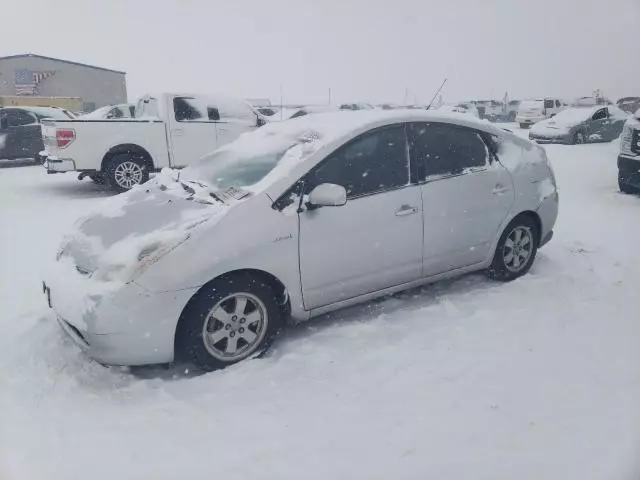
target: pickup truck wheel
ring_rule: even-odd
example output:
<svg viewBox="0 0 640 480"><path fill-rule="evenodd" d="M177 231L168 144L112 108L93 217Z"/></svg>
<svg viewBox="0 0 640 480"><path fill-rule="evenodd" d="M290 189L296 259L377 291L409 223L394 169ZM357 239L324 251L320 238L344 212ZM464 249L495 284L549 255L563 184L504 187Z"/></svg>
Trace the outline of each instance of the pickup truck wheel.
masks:
<svg viewBox="0 0 640 480"><path fill-rule="evenodd" d="M129 190L138 184L145 183L149 178L149 173L143 160L135 157L129 154L118 154L111 158L106 168L106 175L110 188L116 191L121 192Z"/></svg>

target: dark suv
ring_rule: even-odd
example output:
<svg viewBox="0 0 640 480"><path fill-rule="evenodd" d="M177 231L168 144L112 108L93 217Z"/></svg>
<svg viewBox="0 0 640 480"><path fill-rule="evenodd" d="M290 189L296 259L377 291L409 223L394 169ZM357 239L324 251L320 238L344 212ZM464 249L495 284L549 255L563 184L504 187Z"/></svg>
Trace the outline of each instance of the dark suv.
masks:
<svg viewBox="0 0 640 480"><path fill-rule="evenodd" d="M625 124L621 135L620 152L618 158L618 180L620 190L625 193L640 193L640 110L636 114L628 119Z"/></svg>
<svg viewBox="0 0 640 480"><path fill-rule="evenodd" d="M0 161L16 159L38 159L38 153L44 149L40 121L45 118L64 119L74 118L66 110L52 107L6 107L0 109Z"/></svg>

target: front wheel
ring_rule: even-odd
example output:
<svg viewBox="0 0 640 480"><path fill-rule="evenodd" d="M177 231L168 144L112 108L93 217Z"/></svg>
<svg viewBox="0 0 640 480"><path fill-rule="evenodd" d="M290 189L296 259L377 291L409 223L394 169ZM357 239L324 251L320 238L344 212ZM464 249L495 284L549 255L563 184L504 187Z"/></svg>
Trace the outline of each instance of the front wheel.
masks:
<svg viewBox="0 0 640 480"><path fill-rule="evenodd" d="M118 192L123 192L131 189L136 185L144 183L149 179L149 172L145 164L144 160L134 157L129 154L119 154L113 156L109 161L105 170L106 177L110 188Z"/></svg>
<svg viewBox="0 0 640 480"><path fill-rule="evenodd" d="M582 144L586 143L585 138L584 132L576 131L571 138L571 144L575 145L576 144Z"/></svg>
<svg viewBox="0 0 640 480"><path fill-rule="evenodd" d="M277 302L276 294L271 286L260 278L247 274L236 274L218 279L198 292L183 313L176 333L175 346L177 359L190 361L202 369L209 371L223 368L248 358L257 356L266 350L279 330L283 319L282 311Z"/></svg>
<svg viewBox="0 0 640 480"><path fill-rule="evenodd" d="M502 281L510 281L527 273L531 267L537 253L539 234L537 224L528 216L521 216L515 218L507 227L504 231L498 243L493 260L488 272L490 278Z"/></svg>

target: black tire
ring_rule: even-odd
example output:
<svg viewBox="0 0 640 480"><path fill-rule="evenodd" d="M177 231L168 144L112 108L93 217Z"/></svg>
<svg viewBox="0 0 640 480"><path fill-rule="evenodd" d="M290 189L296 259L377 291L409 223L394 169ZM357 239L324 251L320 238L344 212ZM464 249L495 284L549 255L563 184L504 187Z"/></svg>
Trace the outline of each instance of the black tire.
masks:
<svg viewBox="0 0 640 480"><path fill-rule="evenodd" d="M221 369L249 358L255 358L266 351L279 331L283 321L283 311L277 301L277 296L272 286L261 278L245 273L238 273L219 278L201 289L191 300L181 316L176 333L175 342L175 355L177 360L190 362L207 371ZM242 315L247 317L246 323L243 318L228 317L226 322L218 320L212 312L224 308L224 314L233 315L238 300L234 295L246 295L254 298L248 299ZM245 350L232 357L222 358L222 349L229 350L229 336L237 333L236 344ZM257 336L254 344L249 344L242 335L242 325L246 326L247 332ZM252 325L249 316L259 311L262 306L266 315ZM215 334L222 334L227 336L216 341L205 339L205 330L211 334L210 338L215 338ZM258 300L263 304L252 311L250 303Z"/></svg>
<svg viewBox="0 0 640 480"><path fill-rule="evenodd" d="M137 184L145 183L149 178L149 172L146 163L143 158L136 157L133 153L123 153L117 154L110 158L107 163L105 168L104 175L109 188L117 192L123 192L128 190ZM135 176L132 181L128 181L124 178L121 169L131 170Z"/></svg>
<svg viewBox="0 0 640 480"><path fill-rule="evenodd" d="M586 143L585 137L583 132L577 131L571 136L571 140L570 145L582 144Z"/></svg>
<svg viewBox="0 0 640 480"><path fill-rule="evenodd" d="M497 245L493 260L488 272L490 278L500 281L511 281L527 273L534 262L538 247L540 235L538 227L535 221L529 215L520 215L510 222L503 232ZM528 255L525 261L521 262L519 254L514 254L514 249L506 245L509 240L513 246L514 235L519 228L523 239L523 232L528 230L530 246ZM518 265L515 266L514 256L518 256ZM511 254L511 261L509 255L509 254Z"/></svg>
<svg viewBox="0 0 640 480"><path fill-rule="evenodd" d="M98 174L96 175L89 175L90 180L96 184L100 185L104 185L106 182L105 183L105 179L102 175Z"/></svg>
<svg viewBox="0 0 640 480"><path fill-rule="evenodd" d="M521 123L519 125L521 129L529 129L530 127L530 125L529 124Z"/></svg>

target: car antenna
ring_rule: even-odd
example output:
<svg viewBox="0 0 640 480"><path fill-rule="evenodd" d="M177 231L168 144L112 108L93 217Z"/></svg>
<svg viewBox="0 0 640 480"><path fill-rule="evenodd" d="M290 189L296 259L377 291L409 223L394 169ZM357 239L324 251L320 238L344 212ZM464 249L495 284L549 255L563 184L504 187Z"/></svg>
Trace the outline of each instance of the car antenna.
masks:
<svg viewBox="0 0 640 480"><path fill-rule="evenodd" d="M447 80L445 77L442 83L438 89L437 89L427 107L426 106L426 110L429 110L431 107L437 96L440 92L444 86Z"/></svg>

